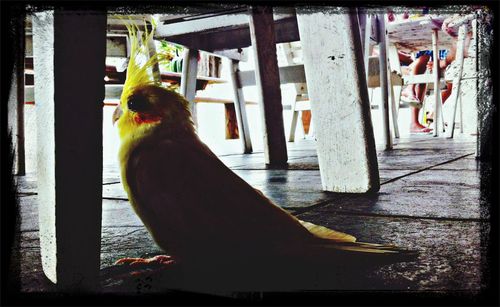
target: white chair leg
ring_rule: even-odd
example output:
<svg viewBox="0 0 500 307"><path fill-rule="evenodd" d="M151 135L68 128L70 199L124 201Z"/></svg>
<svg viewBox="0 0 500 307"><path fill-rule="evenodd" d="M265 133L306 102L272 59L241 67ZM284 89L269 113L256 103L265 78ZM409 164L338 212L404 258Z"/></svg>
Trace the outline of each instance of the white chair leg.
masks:
<svg viewBox="0 0 500 307"><path fill-rule="evenodd" d="M239 81L239 61L235 60L227 59L226 62L230 65L231 77L231 83L233 90L233 94L235 105L235 110L237 118L239 133L240 131L240 137L242 144L243 153L248 154L253 152L252 145L250 134L250 130L248 122L246 108L246 104L243 92Z"/></svg>
<svg viewBox="0 0 500 307"><path fill-rule="evenodd" d="M290 126L289 138L288 141L290 142L294 142L295 138L296 128L297 127L298 113L299 112L295 111L292 114L292 120Z"/></svg>
<svg viewBox="0 0 500 307"><path fill-rule="evenodd" d="M437 136L439 135L441 112L442 111L441 104L439 85L439 59L438 36L438 29L434 29L432 35L433 60L433 68L432 73L434 76L434 103L435 101L434 109L433 136Z"/></svg>
<svg viewBox="0 0 500 307"><path fill-rule="evenodd" d="M394 91L394 87L391 83L389 86L390 90L391 102L391 111L392 119L393 123L394 135L395 138L399 138L400 136L398 124L398 112L396 108L396 99Z"/></svg>
<svg viewBox="0 0 500 307"><path fill-rule="evenodd" d="M452 92L453 97L452 104L452 112L450 116L449 126L448 131L446 135L449 138L453 138L454 132L455 120L458 101L461 96L460 94L461 80L463 70L464 54L464 43L466 35L466 25L462 25L459 29L459 33L458 35L456 56L455 58L458 63L458 71L453 81ZM460 125L463 126L462 120Z"/></svg>
<svg viewBox="0 0 500 307"><path fill-rule="evenodd" d="M460 114L459 112L460 120L460 132L463 133L463 128L464 124L463 119L463 111L462 96L460 92L459 95L459 100Z"/></svg>

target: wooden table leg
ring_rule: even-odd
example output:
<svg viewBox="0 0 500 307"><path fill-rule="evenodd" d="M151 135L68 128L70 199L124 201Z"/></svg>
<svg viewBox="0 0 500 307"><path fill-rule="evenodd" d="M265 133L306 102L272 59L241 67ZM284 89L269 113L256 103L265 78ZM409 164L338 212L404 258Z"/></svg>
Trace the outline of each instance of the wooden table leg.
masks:
<svg viewBox="0 0 500 307"><path fill-rule="evenodd" d="M79 11L68 11L57 9L36 13L33 17L33 36L35 83L35 93L37 124L37 151L38 167L37 171L39 214L39 228L42 265L45 275L61 289L84 291L92 290L99 286L100 252L102 204L102 132L106 43L106 14L101 12Z"/></svg>
<svg viewBox="0 0 500 307"><path fill-rule="evenodd" d="M286 167L288 158L287 154L286 141L284 129L282 100L281 95L279 71L277 60L273 14L271 7L252 7L250 11L250 33L253 52L254 50L256 80L259 102L261 109L263 126L265 163L269 166L275 168Z"/></svg>
<svg viewBox="0 0 500 307"><path fill-rule="evenodd" d="M379 177L376 151L370 112L370 108L357 17L355 13L351 11L340 14L336 11L329 12L323 8L311 8L303 9L297 8L297 17L302 46L305 70L314 121L314 130L317 137L317 150L323 189L327 191L354 193L374 192L379 190Z"/></svg>

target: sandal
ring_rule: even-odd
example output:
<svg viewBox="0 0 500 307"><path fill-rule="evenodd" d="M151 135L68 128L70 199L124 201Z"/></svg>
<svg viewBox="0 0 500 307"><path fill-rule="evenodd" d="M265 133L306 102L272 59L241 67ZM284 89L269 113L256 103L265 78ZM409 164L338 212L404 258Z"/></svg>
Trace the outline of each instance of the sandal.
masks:
<svg viewBox="0 0 500 307"><path fill-rule="evenodd" d="M422 103L416 96L412 94L409 97L408 94L403 92L401 95L401 101L413 107L418 108L422 108Z"/></svg>

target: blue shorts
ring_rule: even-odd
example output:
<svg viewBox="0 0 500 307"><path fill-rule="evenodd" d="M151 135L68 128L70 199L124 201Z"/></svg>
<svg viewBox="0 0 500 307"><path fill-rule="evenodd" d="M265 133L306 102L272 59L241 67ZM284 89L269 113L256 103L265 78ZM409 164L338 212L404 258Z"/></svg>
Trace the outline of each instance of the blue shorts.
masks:
<svg viewBox="0 0 500 307"><path fill-rule="evenodd" d="M418 51L415 56L415 60L416 59L423 55L428 55L431 57L433 57L433 51L429 50L421 50L423 51ZM439 50L439 57L441 60L445 59L448 53L448 50Z"/></svg>

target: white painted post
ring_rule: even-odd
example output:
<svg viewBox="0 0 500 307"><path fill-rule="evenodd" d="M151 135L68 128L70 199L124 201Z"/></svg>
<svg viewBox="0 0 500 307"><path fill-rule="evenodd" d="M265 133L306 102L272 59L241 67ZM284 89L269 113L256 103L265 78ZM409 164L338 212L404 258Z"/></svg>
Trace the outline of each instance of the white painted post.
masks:
<svg viewBox="0 0 500 307"><path fill-rule="evenodd" d="M373 48L371 44L372 24L373 20L373 16L369 14L367 14L365 24L365 28L364 37L361 38L364 39L363 49L364 53L364 58L365 72L366 80L368 80L369 74L369 58L371 55Z"/></svg>
<svg viewBox="0 0 500 307"><path fill-rule="evenodd" d="M235 108L237 119L239 133L242 143L243 153L247 154L252 152L252 145L250 136L250 132L248 123L246 109L246 103L244 97L243 91L239 77L239 60L226 59L226 63L229 63L233 93Z"/></svg>
<svg viewBox="0 0 500 307"><path fill-rule="evenodd" d="M180 90L181 95L183 95L190 104L190 109L192 114L192 118L195 125L197 128L197 122L196 105L194 100L196 93L196 89L198 66L198 50L194 49L186 49L184 53L183 60L181 81Z"/></svg>
<svg viewBox="0 0 500 307"><path fill-rule="evenodd" d="M442 107L441 104L441 94L439 80L439 59L438 36L438 29L434 29L432 33L433 60L433 65L434 87L434 92L435 104L434 109L433 136L439 136L439 131L440 127Z"/></svg>
<svg viewBox="0 0 500 307"><path fill-rule="evenodd" d="M43 271L48 278L62 289L74 291L83 291L94 290L99 283L102 193L102 111L104 96L104 84L106 44L106 14L99 12L57 10L35 13L33 17L33 35L35 82L35 95L37 118L37 138L38 142L37 159L40 243Z"/></svg>
<svg viewBox="0 0 500 307"><path fill-rule="evenodd" d="M316 8L297 8L298 25L302 44L305 70L314 121L314 129L317 140L317 149L323 189L327 191L354 193L375 192L379 190L379 177L376 150L370 114L370 107L357 18L356 13L350 10L340 14L336 9L329 10L324 7Z"/></svg>
<svg viewBox="0 0 500 307"><path fill-rule="evenodd" d="M156 82L161 84L161 75L158 62L156 62L152 67L152 71L153 77L155 81ZM152 39L147 42L147 48L149 57L152 57L156 55L156 47L153 39Z"/></svg>
<svg viewBox="0 0 500 307"><path fill-rule="evenodd" d="M454 77L452 88L452 95L449 100L452 101L452 111L449 115L448 122L448 127L446 133L446 138L453 138L454 134L456 113L458 102L461 97L461 82L463 69L464 57L464 44L466 37L467 33L466 32L467 24L463 24L465 25L460 26L458 35L455 60L458 62L458 69L457 73ZM463 125L463 121L461 119L460 125L462 130ZM461 107L461 112L463 111Z"/></svg>
<svg viewBox="0 0 500 307"><path fill-rule="evenodd" d="M384 146L385 150L392 150L392 136L390 132L389 107L389 99L388 84L389 80L388 75L388 69L387 65L388 61L387 55L387 51L385 23L385 18L384 14L379 14L376 19L377 25L377 32L379 40L379 60L380 86L382 98L380 102L380 109L382 122L383 132Z"/></svg>
<svg viewBox="0 0 500 307"><path fill-rule="evenodd" d="M402 75L401 70L399 58L397 49L394 44L387 44L389 45L387 50L388 54L389 64L388 62L389 81L389 85L391 101L391 110L392 120L394 132L394 137L399 138L400 136L398 124L398 113L400 100L401 90L400 88L397 94L395 94L392 75L394 71ZM388 42L388 37L386 33L386 42Z"/></svg>

